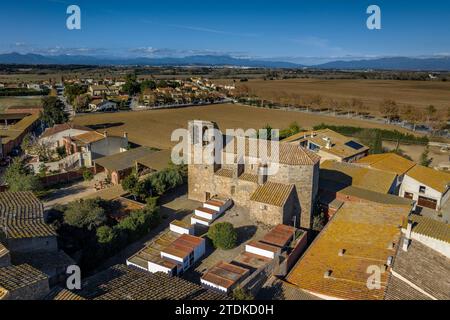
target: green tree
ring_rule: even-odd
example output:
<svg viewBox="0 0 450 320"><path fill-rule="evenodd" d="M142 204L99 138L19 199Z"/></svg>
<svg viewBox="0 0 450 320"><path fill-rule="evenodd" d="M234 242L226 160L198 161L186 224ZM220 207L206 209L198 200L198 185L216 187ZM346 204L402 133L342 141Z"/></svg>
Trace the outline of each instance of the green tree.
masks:
<svg viewBox="0 0 450 320"><path fill-rule="evenodd" d="M83 177L84 181L92 181L94 179L94 175L92 171L90 169L86 168L84 168L83 173Z"/></svg>
<svg viewBox="0 0 450 320"><path fill-rule="evenodd" d="M125 83L122 87L122 91L123 91L129 95L134 95L140 92L141 88L141 87L137 80L137 76L134 72L133 74L127 74L126 76Z"/></svg>
<svg viewBox="0 0 450 320"><path fill-rule="evenodd" d="M289 130L291 135L294 135L300 132L301 129L298 123L294 121L294 122L289 125Z"/></svg>
<svg viewBox="0 0 450 320"><path fill-rule="evenodd" d="M136 198L140 196L140 186L139 179L135 171L134 171L128 176L122 180L121 184L123 189L133 195L133 197L134 197L136 201L138 199Z"/></svg>
<svg viewBox="0 0 450 320"><path fill-rule="evenodd" d="M111 245L115 239L115 234L112 228L108 226L101 226L97 229L96 233L98 242L103 245Z"/></svg>
<svg viewBox="0 0 450 320"><path fill-rule="evenodd" d="M253 295L246 290L240 287L239 287L235 289L234 288L232 296L234 300L242 301L246 301L253 300L255 299Z"/></svg>
<svg viewBox="0 0 450 320"><path fill-rule="evenodd" d="M420 165L427 167L429 167L431 164L433 160L433 158L430 158L429 155L429 146L427 146L424 151L421 155L420 160Z"/></svg>
<svg viewBox="0 0 450 320"><path fill-rule="evenodd" d="M56 97L52 97L48 96L43 98L42 101L43 110L41 116L42 120L47 126L52 127L57 124L61 124L67 122L69 118L68 114L65 111L65 105Z"/></svg>
<svg viewBox="0 0 450 320"><path fill-rule="evenodd" d="M212 241L215 248L226 250L232 249L236 247L238 235L232 224L227 222L218 223L210 227L208 232L208 236Z"/></svg>
<svg viewBox="0 0 450 320"><path fill-rule="evenodd" d="M22 161L18 158L14 158L13 162L11 164L7 169L5 173L5 181L8 186L9 191L13 192L24 191L30 191L37 192L41 190L41 186L39 178L32 173L29 168L25 167Z"/></svg>
<svg viewBox="0 0 450 320"><path fill-rule="evenodd" d="M100 204L100 200L96 199L91 199L85 200L81 200L72 202L68 204L67 208L64 213L64 222L70 226L81 228L85 228L90 231L99 226L103 224L107 221L107 217L105 211Z"/></svg>

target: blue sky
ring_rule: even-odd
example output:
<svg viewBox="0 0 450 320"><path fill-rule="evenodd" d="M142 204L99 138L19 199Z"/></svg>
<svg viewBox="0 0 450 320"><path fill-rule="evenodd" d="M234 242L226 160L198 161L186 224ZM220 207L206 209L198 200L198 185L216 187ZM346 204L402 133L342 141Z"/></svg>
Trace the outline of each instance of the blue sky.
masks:
<svg viewBox="0 0 450 320"><path fill-rule="evenodd" d="M419 1L395 0L374 1L358 0L263 1L228 0L224 1L164 1L112 0L108 1L80 0L22 0L18 1L2 1L0 13L0 52L31 52L45 54L85 54L127 56L182 56L200 54L228 54L238 57L266 58L300 62L315 62L340 58L359 58L389 56L415 56L450 55L450 1L438 0ZM382 11L382 30L371 31L366 28L366 8L373 3L379 5ZM69 4L80 5L82 17L82 30L69 31L66 27L66 10Z"/></svg>

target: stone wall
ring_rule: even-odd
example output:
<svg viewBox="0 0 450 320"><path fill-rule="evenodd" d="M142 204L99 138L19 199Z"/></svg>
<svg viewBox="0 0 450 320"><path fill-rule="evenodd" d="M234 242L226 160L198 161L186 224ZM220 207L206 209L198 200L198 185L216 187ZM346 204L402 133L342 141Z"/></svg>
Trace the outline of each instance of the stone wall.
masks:
<svg viewBox="0 0 450 320"><path fill-rule="evenodd" d="M29 252L40 251L53 252L58 250L57 241L56 236L52 236L48 237L41 237L18 239L8 239L8 243L7 247L9 248L10 252Z"/></svg>

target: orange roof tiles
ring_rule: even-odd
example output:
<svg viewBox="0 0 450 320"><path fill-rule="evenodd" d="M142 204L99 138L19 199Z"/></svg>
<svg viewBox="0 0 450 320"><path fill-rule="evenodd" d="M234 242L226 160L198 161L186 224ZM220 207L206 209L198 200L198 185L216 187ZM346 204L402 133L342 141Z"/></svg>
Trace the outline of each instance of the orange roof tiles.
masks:
<svg viewBox="0 0 450 320"><path fill-rule="evenodd" d="M287 281L311 293L324 297L354 300L383 300L390 270L381 273L379 289L368 289L367 282L372 273L368 273L368 268L372 266L379 267L382 271L389 257L394 256L398 246L401 234L400 228L402 221L410 212L410 206L400 206L349 202L344 204L312 244L287 277ZM330 270L332 274L327 278L324 274ZM344 250L343 254L339 253Z"/></svg>
<svg viewBox="0 0 450 320"><path fill-rule="evenodd" d="M258 187L249 200L253 201L281 207L285 204L288 198L291 194L293 189L294 189L294 185L288 184L283 184L271 182L268 182L263 185Z"/></svg>

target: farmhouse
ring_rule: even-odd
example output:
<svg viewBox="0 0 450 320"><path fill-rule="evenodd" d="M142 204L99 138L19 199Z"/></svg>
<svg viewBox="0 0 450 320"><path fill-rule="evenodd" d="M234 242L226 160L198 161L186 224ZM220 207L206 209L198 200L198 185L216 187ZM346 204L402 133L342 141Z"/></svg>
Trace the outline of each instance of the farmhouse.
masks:
<svg viewBox="0 0 450 320"><path fill-rule="evenodd" d="M122 137L108 135L107 130L102 134L95 131L89 132L70 137L64 137L64 143L67 155L72 155L78 153L82 155L83 164L88 167L93 166L93 161L99 158L119 153L125 152L128 148L128 134L124 133Z"/></svg>
<svg viewBox="0 0 450 320"><path fill-rule="evenodd" d="M77 136L88 132L95 131L90 128L74 124L75 123L66 123L62 124L57 124L51 128L47 128L44 132L40 137L40 141L51 148L56 148L64 146L64 138L67 137Z"/></svg>
<svg viewBox="0 0 450 320"><path fill-rule="evenodd" d="M363 145L330 129L324 129L322 130L307 132L302 132L287 138L282 141L291 143L295 145L299 145L318 154L321 158L321 161L329 160L333 160L341 162L354 162L368 155L369 147Z"/></svg>
<svg viewBox="0 0 450 320"><path fill-rule="evenodd" d="M318 192L319 164L319 156L301 147L286 143L272 142L237 136L222 136L224 143L222 148L216 156L213 164L196 164L193 160L188 162L188 178L189 198L196 201L205 202L215 197L226 199L232 199L235 205L249 208L252 216L255 220L273 226L280 224L290 224L294 221L300 222L300 226L310 229L312 212ZM189 143L191 151L208 149L208 144L198 139L206 132L217 127L215 123L207 121L189 121ZM262 150L258 150L259 141L273 150L279 149L279 157L275 158L275 152L271 155L264 157ZM275 174L268 174L269 167L278 167ZM234 163L227 163L226 159L234 159ZM193 153L187 156L194 157ZM221 160L217 161L218 156Z"/></svg>
<svg viewBox="0 0 450 320"><path fill-rule="evenodd" d="M439 171L419 165L416 165L406 173L400 188L400 196L417 201L417 205L435 210L439 210L448 201L450 194L449 190L450 188L450 174L445 172Z"/></svg>

